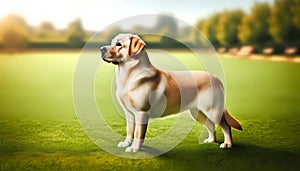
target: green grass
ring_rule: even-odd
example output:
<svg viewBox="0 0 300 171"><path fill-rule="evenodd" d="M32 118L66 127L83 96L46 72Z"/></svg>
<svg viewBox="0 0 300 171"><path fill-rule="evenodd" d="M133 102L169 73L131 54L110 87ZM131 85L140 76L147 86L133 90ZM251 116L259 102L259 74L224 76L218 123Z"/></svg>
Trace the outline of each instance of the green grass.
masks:
<svg viewBox="0 0 300 171"><path fill-rule="evenodd" d="M37 53L9 54L0 54L0 170L129 170L186 170L212 170L216 169L229 170L297 170L300 165L300 105L300 63L286 63L222 58L222 62L226 76L226 97L228 109L243 124L244 132L233 131L235 147L230 150L222 150L218 148L219 143L205 144L198 145L198 140L202 129L202 125L196 124L190 133L180 145L163 155L152 158L140 160L121 158L110 154L97 147L85 134L80 126L73 109L72 92L72 79L79 53L41 52ZM112 128L119 133L124 134L125 128L124 120L117 114L108 92L114 70L113 66L104 64L103 69L97 74L96 89L96 97L99 105L103 104L100 111L110 116L107 120ZM162 133L174 122L174 118L169 118L151 123L147 132L149 137L154 137ZM185 52L173 52L191 69L202 69L201 63L195 62L192 55ZM220 143L224 138L219 128L217 134L217 139Z"/></svg>

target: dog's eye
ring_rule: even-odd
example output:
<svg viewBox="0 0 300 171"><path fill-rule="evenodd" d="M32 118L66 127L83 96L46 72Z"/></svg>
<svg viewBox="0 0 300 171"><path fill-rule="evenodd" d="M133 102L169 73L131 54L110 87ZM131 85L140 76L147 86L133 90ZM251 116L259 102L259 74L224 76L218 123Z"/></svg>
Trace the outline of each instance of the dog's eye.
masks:
<svg viewBox="0 0 300 171"><path fill-rule="evenodd" d="M122 46L122 45L119 41L118 43L117 41L116 46Z"/></svg>

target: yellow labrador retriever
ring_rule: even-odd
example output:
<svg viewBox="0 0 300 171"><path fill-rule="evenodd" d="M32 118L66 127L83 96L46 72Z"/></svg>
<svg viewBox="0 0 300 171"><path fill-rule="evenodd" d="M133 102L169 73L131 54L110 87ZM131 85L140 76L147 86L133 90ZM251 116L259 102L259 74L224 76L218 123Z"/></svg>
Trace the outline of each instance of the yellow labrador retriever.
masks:
<svg viewBox="0 0 300 171"><path fill-rule="evenodd" d="M127 134L126 139L117 145L119 147L127 147L125 152L135 152L139 151L144 140L147 128L149 118L154 117L158 117L181 112L185 110L189 110L193 118L206 126L209 136L204 142L213 142L216 140L215 131L215 123L220 126L224 134L224 143L220 144L220 148L232 148L232 142L231 127L242 131L242 128L238 121L227 112L224 103L224 89L220 80L207 72L199 71L165 71L157 68L151 64L145 49L146 43L136 35L128 34L118 34L112 41L110 46L104 46L100 48L101 54L104 61L117 65L116 72L116 80L117 90L116 94L119 102L125 112L127 124L126 128Z"/></svg>

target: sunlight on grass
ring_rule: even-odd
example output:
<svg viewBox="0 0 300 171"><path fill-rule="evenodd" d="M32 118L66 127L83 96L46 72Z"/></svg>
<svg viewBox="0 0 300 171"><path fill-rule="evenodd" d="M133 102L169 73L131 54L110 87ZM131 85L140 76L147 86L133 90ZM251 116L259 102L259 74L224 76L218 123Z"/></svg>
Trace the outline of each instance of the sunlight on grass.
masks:
<svg viewBox="0 0 300 171"><path fill-rule="evenodd" d="M226 76L226 91L227 105L231 113L240 120L244 129L242 132L233 130L233 138L236 146L231 150L220 150L217 143L199 145L198 140L203 127L199 124L195 125L191 132L179 146L165 154L157 157L143 160L132 160L117 157L105 152L96 146L86 135L80 126L73 109L72 94L72 79L79 53L43 52L36 53L10 54L0 54L0 170L78 170L125 169L129 166L134 170L148 169L173 170L192 170L196 167L205 170L215 169L236 170L247 170L251 168L287 170L293 170L299 166L300 152L299 140L300 120L299 112L300 92L300 68L298 63L286 63L225 58L221 60ZM95 94L98 105L102 105L101 110L112 129L125 136L125 120L118 112L110 94L114 71L114 66L105 64L105 69L98 72L95 84ZM148 133L148 138L160 135L176 121L176 117L155 120L149 124ZM193 55L186 52L173 52L190 69L202 69L201 61L195 62ZM217 129L217 139L220 143L223 139L221 131Z"/></svg>

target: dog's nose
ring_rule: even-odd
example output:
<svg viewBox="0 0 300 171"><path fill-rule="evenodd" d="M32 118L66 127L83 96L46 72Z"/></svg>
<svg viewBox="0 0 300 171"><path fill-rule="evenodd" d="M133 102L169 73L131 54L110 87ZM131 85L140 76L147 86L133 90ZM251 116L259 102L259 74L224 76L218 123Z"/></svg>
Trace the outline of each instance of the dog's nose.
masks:
<svg viewBox="0 0 300 171"><path fill-rule="evenodd" d="M103 58L105 58L107 52L107 48L105 47L101 47L100 50L102 59Z"/></svg>
<svg viewBox="0 0 300 171"><path fill-rule="evenodd" d="M101 54L104 55L107 53L107 48L105 47L101 47L100 50Z"/></svg>

